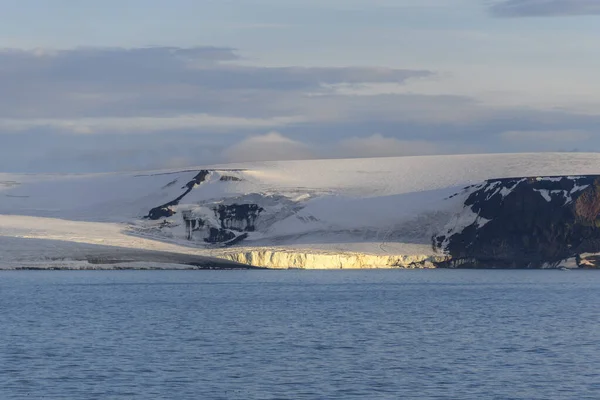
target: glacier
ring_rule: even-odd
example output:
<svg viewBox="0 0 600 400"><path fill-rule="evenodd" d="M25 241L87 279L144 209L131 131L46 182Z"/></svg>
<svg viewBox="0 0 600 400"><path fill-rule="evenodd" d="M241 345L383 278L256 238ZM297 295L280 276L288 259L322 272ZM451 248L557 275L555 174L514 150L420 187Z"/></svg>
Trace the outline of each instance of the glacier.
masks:
<svg viewBox="0 0 600 400"><path fill-rule="evenodd" d="M580 214L567 212L592 195L594 176L600 173L600 155L591 153L525 153L509 154L397 157L384 158L263 162L202 166L171 170L91 174L0 174L0 268L140 268L207 267L238 268L247 267L319 269L377 268L489 267L499 259L501 267L516 267L517 261L503 261L507 253L516 260L519 250L527 246L528 227L522 227L522 241L494 241L505 234L501 219L515 212L502 206L518 203L516 195L546 210L548 215L558 213L565 217L547 226L537 223L536 228L562 232L557 237L568 242L562 251L544 258L526 260L526 267L561 266L576 258L578 266L594 265L595 255L600 252L591 241L581 244L577 234L595 232L595 203L586 202L586 223L579 222ZM493 241L511 251L484 262L490 251L479 251ZM537 244L547 249L554 245L537 234ZM477 249L461 245L466 241L477 244ZM485 243L476 238L490 236Z"/></svg>

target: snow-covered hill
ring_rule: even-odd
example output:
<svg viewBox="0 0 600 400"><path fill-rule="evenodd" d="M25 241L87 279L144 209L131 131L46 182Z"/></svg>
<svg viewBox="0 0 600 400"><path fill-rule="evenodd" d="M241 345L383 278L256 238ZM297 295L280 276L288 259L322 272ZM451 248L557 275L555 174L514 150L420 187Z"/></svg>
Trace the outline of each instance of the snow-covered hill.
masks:
<svg viewBox="0 0 600 400"><path fill-rule="evenodd" d="M440 264L454 257L450 238L469 227L484 225L490 218L483 218L466 201L478 190L491 190L488 180L505 178L600 175L600 155L577 153L533 154L472 155L273 162L204 166L181 170L82 175L34 175L0 174L0 263L4 265L57 265L68 260L97 260L100 254L110 266L121 260L200 264L186 259L156 257L156 252L198 257L217 257L242 263L271 267L419 267ZM136 257L108 257L106 252L112 248L121 255L126 248L136 253ZM550 203L557 192L532 188ZM580 192L571 188L560 196L579 196L585 188L582 183ZM516 186L500 187L504 199Z"/></svg>

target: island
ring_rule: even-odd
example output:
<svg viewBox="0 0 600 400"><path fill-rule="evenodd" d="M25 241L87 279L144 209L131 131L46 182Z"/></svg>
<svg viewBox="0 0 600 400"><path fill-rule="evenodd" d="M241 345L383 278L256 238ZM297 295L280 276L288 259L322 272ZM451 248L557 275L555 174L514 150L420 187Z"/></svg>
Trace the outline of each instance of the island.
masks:
<svg viewBox="0 0 600 400"><path fill-rule="evenodd" d="M525 153L519 154L460 155L260 162L205 166L174 170L94 174L0 174L0 269L24 269L187 268L204 269L257 268L294 269L449 268L596 268L600 262L600 153Z"/></svg>

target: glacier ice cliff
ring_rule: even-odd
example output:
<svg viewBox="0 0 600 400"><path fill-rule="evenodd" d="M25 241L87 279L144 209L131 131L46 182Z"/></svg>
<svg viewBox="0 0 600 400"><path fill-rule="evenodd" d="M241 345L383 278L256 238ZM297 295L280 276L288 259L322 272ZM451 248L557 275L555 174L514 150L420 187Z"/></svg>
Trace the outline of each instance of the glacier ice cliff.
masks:
<svg viewBox="0 0 600 400"><path fill-rule="evenodd" d="M446 256L417 255L379 255L359 253L328 253L308 250L249 249L244 251L230 251L219 255L218 257L237 263L268 268L285 269L293 268L304 269L365 269L388 268L405 268L409 269L426 268L434 268L439 264L448 260Z"/></svg>

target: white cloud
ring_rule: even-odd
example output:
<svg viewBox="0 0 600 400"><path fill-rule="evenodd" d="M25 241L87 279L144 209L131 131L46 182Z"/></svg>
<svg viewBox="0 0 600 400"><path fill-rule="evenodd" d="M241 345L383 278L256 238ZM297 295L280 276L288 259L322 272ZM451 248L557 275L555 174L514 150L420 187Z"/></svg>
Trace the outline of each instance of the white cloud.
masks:
<svg viewBox="0 0 600 400"><path fill-rule="evenodd" d="M595 149L591 141L593 137L592 133L584 130L533 130L531 131L507 131L500 134L501 139L507 147L513 151L572 151L582 149L587 151Z"/></svg>
<svg viewBox="0 0 600 400"><path fill-rule="evenodd" d="M503 0L492 6L491 11L492 15L499 17L543 17L562 16L585 15L596 15L600 14L600 2L597 0Z"/></svg>
<svg viewBox="0 0 600 400"><path fill-rule="evenodd" d="M172 166L229 161L345 157L371 157L490 151L539 150L564 147L598 149L600 142L584 132L596 132L600 124L598 85L594 79L594 62L587 63L584 70L565 69L559 60L541 68L528 67L508 68L503 65L461 62L451 73L433 73L424 68L439 64L413 65L417 70L370 66L318 67L244 65L234 50L209 47L185 49L164 47L131 49L13 50L0 50L0 170L57 171L100 171L161 165ZM570 49L582 46L579 53L568 53L563 64L592 53L598 45L591 39L573 40L569 37ZM517 32L514 36L530 42L520 50L544 47L554 60L557 37L545 32L552 40L525 39ZM579 129L560 145L548 145ZM531 129L557 133L532 134ZM485 47L497 51L496 41ZM527 131L528 141L516 132ZM365 137L365 133L380 133Z"/></svg>
<svg viewBox="0 0 600 400"><path fill-rule="evenodd" d="M376 134L366 137L356 137L343 140L339 143L339 152L342 157L375 157L398 156L427 155L444 153L443 147L438 144L432 142L417 140L402 140L384 136L380 134Z"/></svg>
<svg viewBox="0 0 600 400"><path fill-rule="evenodd" d="M264 135L253 136L238 143L230 147L223 152L223 156L226 161L234 162L253 161L268 161L283 160L306 159L312 159L317 158L313 150L306 144L287 138L276 132L271 132Z"/></svg>
<svg viewBox="0 0 600 400"><path fill-rule="evenodd" d="M85 134L114 132L133 133L151 133L169 130L193 129L198 130L208 129L217 130L221 128L228 129L248 129L278 127L303 122L303 118L295 117L251 118L220 116L204 114L196 114L168 117L140 117L120 118L116 117L96 118L62 119L0 119L0 132L12 132L37 128L51 128L68 133Z"/></svg>
<svg viewBox="0 0 600 400"><path fill-rule="evenodd" d="M507 131L502 133L501 137L505 140L512 142L534 142L542 144L550 142L552 144L563 144L572 143L580 141L584 141L590 138L592 135L588 132L577 130L540 131L537 131Z"/></svg>
<svg viewBox="0 0 600 400"><path fill-rule="evenodd" d="M457 148L441 145L433 142L418 140L401 140L377 134L365 137L355 137L347 139L343 139L328 146L313 144L308 144L288 138L277 132L271 132L264 135L253 136L226 149L223 153L224 160L228 162L290 160L325 158L393 157L400 156L430 155L436 154L455 153ZM468 152L473 149L461 149Z"/></svg>

